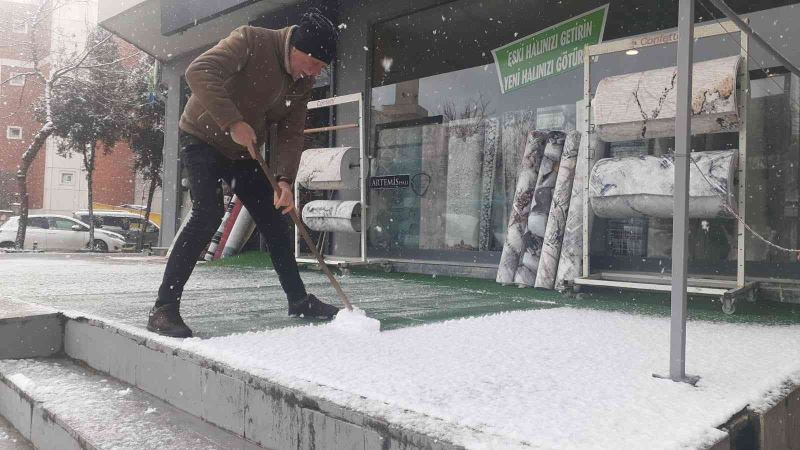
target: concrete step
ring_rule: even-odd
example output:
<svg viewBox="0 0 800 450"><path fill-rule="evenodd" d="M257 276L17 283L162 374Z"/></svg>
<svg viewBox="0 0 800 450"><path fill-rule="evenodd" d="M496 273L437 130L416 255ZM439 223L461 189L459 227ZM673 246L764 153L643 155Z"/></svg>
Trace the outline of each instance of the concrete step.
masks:
<svg viewBox="0 0 800 450"><path fill-rule="evenodd" d="M0 297L0 360L31 360L40 363L57 358L68 358L85 371L92 371L103 379L124 383L188 414L265 448L284 449L423 450L457 450L463 448L434 436L392 423L384 417L362 412L233 367L176 346L177 340L162 337L134 327L86 318L80 315L56 313L46 308L34 308L19 302L12 302ZM21 421L10 420L16 426L27 423L24 437L34 436L41 425L49 426L49 422L41 420L32 423L32 401L27 399L28 411ZM22 397L9 388L4 392L13 394L10 406L4 406L2 381L0 381L0 415L6 414L2 408L23 409L13 397ZM395 414L407 422L425 420L421 413L404 410ZM56 385L61 390L70 386Z"/></svg>
<svg viewBox="0 0 800 450"><path fill-rule="evenodd" d="M10 423L1 416L0 417L0 450L33 450L33 447L28 440L23 437Z"/></svg>
<svg viewBox="0 0 800 450"><path fill-rule="evenodd" d="M174 407L146 392L96 371L68 357L0 360L0 413L27 439L37 448L58 450L69 449L256 449L263 448Z"/></svg>

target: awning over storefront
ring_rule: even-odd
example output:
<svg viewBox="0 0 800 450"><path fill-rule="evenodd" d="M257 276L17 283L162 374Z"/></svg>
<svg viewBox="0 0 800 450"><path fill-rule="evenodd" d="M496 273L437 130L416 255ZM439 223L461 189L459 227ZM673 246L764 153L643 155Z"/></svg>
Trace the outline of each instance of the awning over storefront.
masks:
<svg viewBox="0 0 800 450"><path fill-rule="evenodd" d="M212 45L224 37L233 29L241 25L246 24L266 14L297 3L297 0L263 0L259 1L229 0L214 2L214 6L197 4L202 2L179 2L175 0L122 0L113 2L106 1L99 4L98 21L101 26L160 60L166 62Z"/></svg>

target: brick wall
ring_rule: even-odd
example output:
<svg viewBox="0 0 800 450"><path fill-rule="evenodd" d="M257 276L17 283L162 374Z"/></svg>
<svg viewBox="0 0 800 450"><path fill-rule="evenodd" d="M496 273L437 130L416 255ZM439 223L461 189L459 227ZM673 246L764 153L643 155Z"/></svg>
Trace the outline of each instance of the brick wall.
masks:
<svg viewBox="0 0 800 450"><path fill-rule="evenodd" d="M94 175L94 192L93 196L94 202L115 205L130 204L135 203L135 176L131 167L133 162L132 152L126 143L118 143L109 154L99 150Z"/></svg>
<svg viewBox="0 0 800 450"><path fill-rule="evenodd" d="M7 84L0 86L0 181L0 190L0 209L10 209L9 203L19 201L17 185L15 176L23 154L32 141L34 136L42 125L34 119L33 106L37 99L41 97L43 90L41 82L34 77L27 77L23 86L14 86ZM41 208L43 200L45 149L43 148L35 160L28 174L29 207L35 209ZM12 60L4 58L0 64L0 79L4 81L10 78L15 74L29 70ZM8 135L10 127L20 127L22 131L21 139L11 139Z"/></svg>
<svg viewBox="0 0 800 450"><path fill-rule="evenodd" d="M41 125L33 118L33 107L35 100L41 97L43 87L40 81L33 77L27 77L24 86L12 86L7 84L0 86L0 209L9 209L9 203L19 201L15 175L22 155ZM30 62L29 46L20 44L30 42L35 28L29 23L35 6L16 2L0 1L0 8L3 12L0 16L0 80L5 81L16 73L29 71L26 67ZM43 202L45 149L41 149L28 174L29 207L37 209L41 208ZM36 29L36 36L42 36L37 45L40 54L46 55L50 46L49 22L39 23ZM22 127L22 139L8 139L7 132L10 126ZM21 23L26 24L20 29Z"/></svg>
<svg viewBox="0 0 800 450"><path fill-rule="evenodd" d="M133 170L133 155L127 143L120 142L109 153L99 152L94 176L94 202L114 205L135 204L135 174ZM136 48L124 41L115 37L121 56L126 56L139 52ZM124 61L125 66L130 67L139 62L137 58L133 57Z"/></svg>

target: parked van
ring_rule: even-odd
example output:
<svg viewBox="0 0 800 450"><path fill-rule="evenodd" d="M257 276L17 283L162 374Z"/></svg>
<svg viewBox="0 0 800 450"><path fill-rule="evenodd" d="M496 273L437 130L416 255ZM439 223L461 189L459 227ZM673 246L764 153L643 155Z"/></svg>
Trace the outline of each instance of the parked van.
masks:
<svg viewBox="0 0 800 450"><path fill-rule="evenodd" d="M105 210L95 210L93 213L96 228L115 232L124 236L127 244L137 244L144 220L144 216L133 213L123 211ZM144 228L144 236L143 245L146 247L152 247L157 246L159 235L159 227L151 221ZM75 211L73 216L79 220L88 223L89 217L89 210Z"/></svg>

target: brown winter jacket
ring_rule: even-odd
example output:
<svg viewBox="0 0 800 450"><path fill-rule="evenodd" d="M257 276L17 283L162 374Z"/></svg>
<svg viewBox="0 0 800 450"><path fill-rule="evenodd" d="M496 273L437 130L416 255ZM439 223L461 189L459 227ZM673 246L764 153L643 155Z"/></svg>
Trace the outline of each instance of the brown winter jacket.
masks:
<svg viewBox="0 0 800 450"><path fill-rule="evenodd" d="M295 82L288 71L291 27L275 30L249 26L242 26L233 31L229 36L195 59L186 70L186 81L193 92L179 121L180 129L203 140L231 159L250 159L246 148L234 143L228 132L229 127L242 119L255 130L259 145L264 142L268 123L278 123L277 142L273 149L274 174L294 179L303 147L303 135L307 104L314 81L313 77L300 78Z"/></svg>

